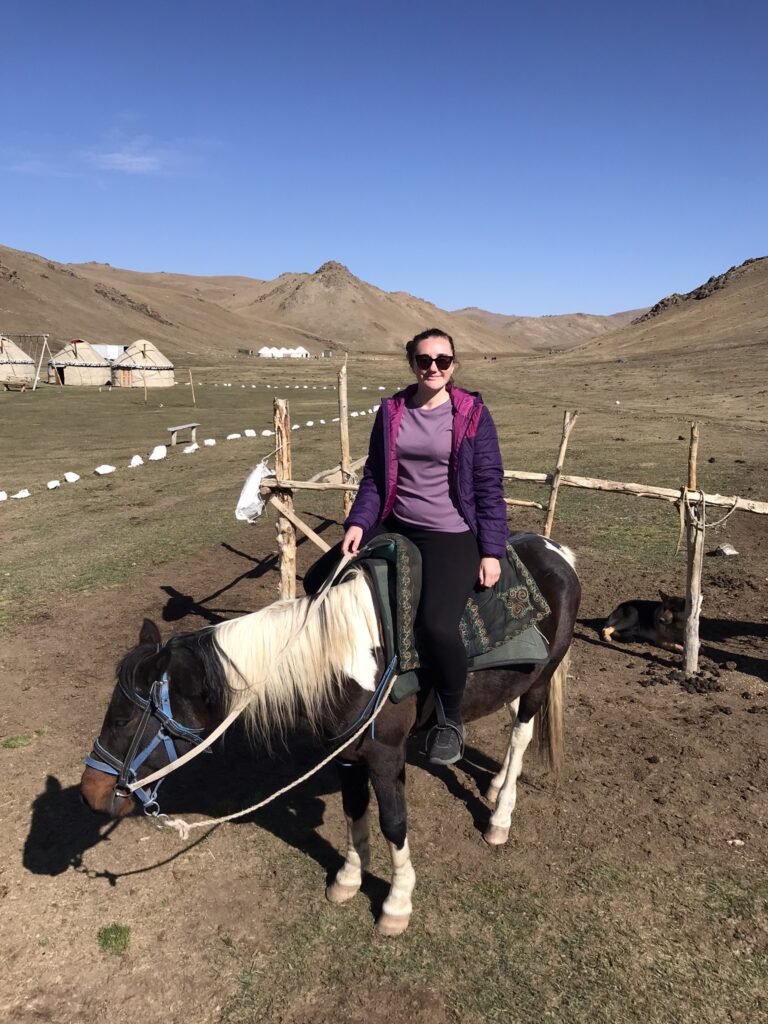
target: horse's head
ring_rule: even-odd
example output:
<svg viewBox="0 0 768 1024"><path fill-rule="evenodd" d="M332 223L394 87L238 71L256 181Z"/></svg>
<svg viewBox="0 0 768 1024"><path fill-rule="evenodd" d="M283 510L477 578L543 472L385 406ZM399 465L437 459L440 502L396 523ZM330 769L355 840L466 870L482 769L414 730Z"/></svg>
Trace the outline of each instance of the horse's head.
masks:
<svg viewBox="0 0 768 1024"><path fill-rule="evenodd" d="M207 686L204 660L196 652L193 644L184 642L185 638L175 638L163 646L158 628L152 620L144 620L137 646L124 657L117 670L117 680L100 733L87 760L80 786L82 797L92 810L117 818L127 815L136 807L135 796L126 788L133 782L165 766L196 744L213 723L215 711ZM149 812L156 807L156 785L151 791L137 790L136 794Z"/></svg>

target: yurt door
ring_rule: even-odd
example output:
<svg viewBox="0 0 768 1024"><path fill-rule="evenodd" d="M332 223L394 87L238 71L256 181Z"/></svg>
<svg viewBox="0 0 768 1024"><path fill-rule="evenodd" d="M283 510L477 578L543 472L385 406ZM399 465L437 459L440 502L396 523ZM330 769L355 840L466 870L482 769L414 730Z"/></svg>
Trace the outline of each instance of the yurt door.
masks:
<svg viewBox="0 0 768 1024"><path fill-rule="evenodd" d="M125 387L131 387L131 371L126 369L120 369L120 386Z"/></svg>

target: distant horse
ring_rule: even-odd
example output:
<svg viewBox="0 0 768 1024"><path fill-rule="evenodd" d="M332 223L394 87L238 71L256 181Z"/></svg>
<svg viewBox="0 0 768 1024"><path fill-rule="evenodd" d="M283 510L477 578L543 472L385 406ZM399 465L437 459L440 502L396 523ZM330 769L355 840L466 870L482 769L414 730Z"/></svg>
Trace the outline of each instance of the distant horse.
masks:
<svg viewBox="0 0 768 1024"><path fill-rule="evenodd" d="M136 806L124 783L150 773L189 749L226 717L231 708L247 700L244 718L253 735L266 738L305 723L321 736L343 738L355 728L385 667L376 610L365 576L360 573L331 589L316 615L310 615L312 598L278 602L255 613L172 638L163 645L156 624L145 619L137 645L119 664L115 688L101 730L81 780L81 793L92 810L121 818ZM495 805L484 839L495 846L507 841L523 756L533 736L534 719L538 712L538 735L550 764L557 768L562 758L564 684L581 590L571 552L531 533L510 540L549 604L550 614L537 625L550 645L546 663L470 672L463 702L463 716L468 722L509 706L515 722L503 764L485 794ZM343 903L358 893L369 858L369 780L376 794L381 828L390 846L393 880L376 927L381 935L398 935L408 926L415 878L407 838L405 787L406 740L416 724L420 699L415 695L383 707L371 730L345 748L338 762L348 838L345 860L325 894L332 903ZM145 803L155 795L137 791Z"/></svg>

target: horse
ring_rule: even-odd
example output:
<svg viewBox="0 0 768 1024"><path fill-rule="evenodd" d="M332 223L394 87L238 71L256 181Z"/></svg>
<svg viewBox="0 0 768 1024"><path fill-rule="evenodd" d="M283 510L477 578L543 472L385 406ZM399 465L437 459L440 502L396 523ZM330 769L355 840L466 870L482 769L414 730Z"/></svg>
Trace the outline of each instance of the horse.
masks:
<svg viewBox="0 0 768 1024"><path fill-rule="evenodd" d="M139 764L147 775L191 749L235 707L245 703L244 719L251 736L269 742L300 725L342 741L337 761L348 834L344 862L325 892L331 903L346 903L359 891L369 860L369 800L371 783L378 802L380 827L391 849L392 883L376 923L379 935L400 935L410 923L415 875L408 844L405 781L406 743L418 720L422 698L414 694L397 703L386 701L373 724L357 739L343 746L369 707L376 682L385 669L377 611L364 573L358 572L329 590L320 606L310 597L278 602L253 613L162 641L157 625L145 618L137 645L118 664L116 683L101 730L80 782L81 795L92 810L119 819L137 808L135 798L126 788L126 780L135 781ZM572 552L536 534L520 534L510 541L533 577L551 610L538 626L550 646L547 662L469 672L462 709L465 722L475 720L508 706L514 724L503 763L484 794L494 806L484 838L492 846L507 842L523 758L537 725L537 737L550 767L557 769L562 761L564 690L581 589ZM148 811L155 807L156 789L150 792L135 790Z"/></svg>

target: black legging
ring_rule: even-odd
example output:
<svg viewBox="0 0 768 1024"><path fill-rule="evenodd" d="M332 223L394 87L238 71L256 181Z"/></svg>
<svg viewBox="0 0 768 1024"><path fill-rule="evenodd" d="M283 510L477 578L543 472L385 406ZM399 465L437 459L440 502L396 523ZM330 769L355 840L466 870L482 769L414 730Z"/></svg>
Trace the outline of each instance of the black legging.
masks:
<svg viewBox="0 0 768 1024"><path fill-rule="evenodd" d="M459 629L459 624L469 596L478 580L480 557L476 538L472 532L448 533L414 527L391 517L377 532L399 532L417 545L422 557L422 590L415 624L417 648L434 685L442 700L446 716L458 721L466 677L467 657ZM307 593L315 593L339 561L340 543L326 553L305 575L304 584Z"/></svg>
<svg viewBox="0 0 768 1024"><path fill-rule="evenodd" d="M417 647L427 669L431 672L433 685L441 697L446 716L458 722L467 673L467 655L459 630L459 625L469 596L478 580L480 557L476 538L472 532L447 533L410 526L400 521L389 521L389 528L404 535L416 545L422 555L422 590L415 624Z"/></svg>

